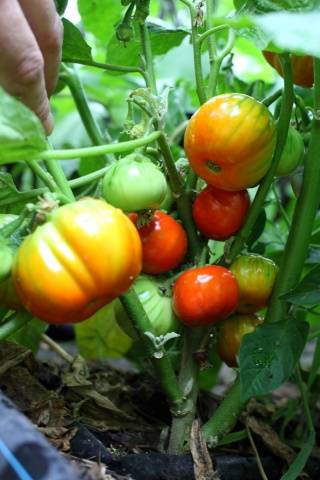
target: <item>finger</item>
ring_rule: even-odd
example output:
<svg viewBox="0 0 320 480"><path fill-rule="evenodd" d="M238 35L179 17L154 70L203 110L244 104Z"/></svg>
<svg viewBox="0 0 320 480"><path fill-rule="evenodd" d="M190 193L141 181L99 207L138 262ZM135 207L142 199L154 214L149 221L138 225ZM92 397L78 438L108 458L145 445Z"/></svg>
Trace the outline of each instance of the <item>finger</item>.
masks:
<svg viewBox="0 0 320 480"><path fill-rule="evenodd" d="M47 133L52 132L53 124L45 85L44 72L44 64L43 57L31 30L17 0L1 0L0 29L0 83L7 92L13 95L20 97L23 102L38 115L42 122Z"/></svg>
<svg viewBox="0 0 320 480"><path fill-rule="evenodd" d="M36 38L44 59L45 65L45 77L47 92L50 97L56 85L61 57L61 53L63 37L63 30L62 23L56 11L55 5L53 0L19 0L20 5Z"/></svg>

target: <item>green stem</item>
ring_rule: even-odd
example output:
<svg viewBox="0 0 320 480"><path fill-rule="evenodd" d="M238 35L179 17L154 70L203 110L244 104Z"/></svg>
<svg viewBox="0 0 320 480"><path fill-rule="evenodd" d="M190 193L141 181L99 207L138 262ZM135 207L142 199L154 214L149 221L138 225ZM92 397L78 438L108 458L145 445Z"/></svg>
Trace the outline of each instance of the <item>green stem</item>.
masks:
<svg viewBox="0 0 320 480"><path fill-rule="evenodd" d="M41 159L53 159L57 160L61 159L66 160L70 159L88 157L92 157L110 153L122 153L134 150L138 148L153 142L157 140L163 134L159 131L155 131L145 137L134 140L112 144L103 145L73 149L51 150L47 150L41 153Z"/></svg>
<svg viewBox="0 0 320 480"><path fill-rule="evenodd" d="M213 19L215 4L215 0L206 0L206 27L207 31L211 29L213 26ZM216 52L216 47L213 36L208 37L208 51L209 57L210 71L213 65Z"/></svg>
<svg viewBox="0 0 320 480"><path fill-rule="evenodd" d="M3 341L11 335L20 329L29 322L32 318L31 316L26 314L22 312L21 313L14 312L7 320L7 321L0 326L0 341Z"/></svg>
<svg viewBox="0 0 320 480"><path fill-rule="evenodd" d="M49 189L50 191L55 192L59 191L59 189L55 182L54 182L52 178L39 164L36 160L26 160L26 163L38 178L40 178L43 182Z"/></svg>
<svg viewBox="0 0 320 480"><path fill-rule="evenodd" d="M181 410L180 415L173 418L169 443L168 453L173 454L179 454L183 452L185 445L189 441L191 427L196 413L196 404L198 392L198 378L199 368L194 358L194 355L201 342L201 340L206 333L207 329L200 328L196 329L185 326L183 337L184 342L183 344L182 357L179 378L179 385L184 397L184 404Z"/></svg>
<svg viewBox="0 0 320 480"><path fill-rule="evenodd" d="M292 108L294 98L291 63L288 54L284 54L280 57L283 63L284 77L284 85L283 100L281 103L281 108L280 115L277 127L277 139L276 146L271 165L269 170L260 185L252 205L245 223L230 248L226 262L231 263L234 258L240 253L253 229L264 203L266 197L274 178L275 173L285 144L290 123Z"/></svg>
<svg viewBox="0 0 320 480"><path fill-rule="evenodd" d="M176 168L173 156L164 133L159 136L158 143L163 156L166 168L168 172L170 186L176 201L180 218L187 233L190 253L194 259L200 255L201 249L201 245L195 226L192 215L191 204L190 198L187 191L184 188L183 181Z"/></svg>
<svg viewBox="0 0 320 480"><path fill-rule="evenodd" d="M155 349L151 341L145 334L145 332L152 332L152 327L149 319L135 291L132 288L121 296L120 299L122 304L132 321L136 329L140 334L141 338L149 357L150 357L157 372L162 385L162 387L168 398L173 412L180 408L180 406L183 401L183 397L170 359L166 353L160 358L155 358Z"/></svg>
<svg viewBox="0 0 320 480"><path fill-rule="evenodd" d="M216 95L217 84L218 82L218 77L223 59L230 53L233 47L235 38L235 34L233 30L229 29L227 42L223 50L217 55L216 55L214 63L210 71L208 86L209 97ZM223 26L224 28L227 26Z"/></svg>
<svg viewBox="0 0 320 480"><path fill-rule="evenodd" d="M100 179L100 178L104 176L106 172L110 169L110 165L83 176L69 181L69 185L75 188L81 187Z"/></svg>
<svg viewBox="0 0 320 480"><path fill-rule="evenodd" d="M61 166L59 163L51 159L46 159L45 163L49 172L52 176L56 184L63 195L72 202L76 199L75 198L69 183Z"/></svg>
<svg viewBox="0 0 320 480"><path fill-rule="evenodd" d="M203 433L209 443L213 445L217 445L220 439L233 428L245 404L241 402L241 389L240 380L237 379L226 395L226 396L217 409L214 414L203 427Z"/></svg>
<svg viewBox="0 0 320 480"><path fill-rule="evenodd" d="M273 103L280 97L281 97L282 93L282 89L279 89L271 95L267 97L263 100L262 99L262 103L268 107Z"/></svg>
<svg viewBox="0 0 320 480"><path fill-rule="evenodd" d="M320 164L319 160L320 142L320 60L314 59L315 82L314 93L314 117L312 123L311 137L308 150L306 155L301 194L295 208L292 224L287 241L286 246L281 262L279 271L267 313L266 321L273 322L280 321L285 315L288 308L286 302L280 299L279 297L294 288L299 281L304 264L308 251L308 247L315 217L319 204L319 194L318 187L320 183Z"/></svg>
<svg viewBox="0 0 320 480"><path fill-rule="evenodd" d="M156 79L154 69L150 38L148 29L145 23L139 25L141 42L142 44L143 53L146 67L147 77L147 85L151 90L154 95L157 95L157 90Z"/></svg>
<svg viewBox="0 0 320 480"><path fill-rule="evenodd" d="M311 412L309 407L307 390L305 385L302 379L300 367L300 365L298 365L295 372L296 374L297 381L300 391L303 405L307 422L307 427L309 431L310 432L314 431L313 419L312 418Z"/></svg>
<svg viewBox="0 0 320 480"><path fill-rule="evenodd" d="M278 206L281 214L285 222L288 229L290 228L291 223L286 211L283 206L280 198L279 197L276 184L274 183L272 186L272 190L276 200Z"/></svg>
<svg viewBox="0 0 320 480"><path fill-rule="evenodd" d="M94 67L108 71L118 72L125 73L139 73L144 79L147 85L148 80L147 76L143 69L137 66L123 66L110 64L106 63L96 62L95 61L72 58L62 57L62 61L66 63L71 63Z"/></svg>
<svg viewBox="0 0 320 480"><path fill-rule="evenodd" d="M112 139L108 136L108 138L104 138L101 131L90 110L88 103L82 84L78 75L74 68L68 68L63 65L63 73L62 77L66 82L69 88L71 93L84 126L87 132L89 137L94 145L103 145L108 142L110 143ZM111 156L110 158L106 157L105 160L109 163L113 162L115 157Z"/></svg>
<svg viewBox="0 0 320 480"><path fill-rule="evenodd" d="M191 23L191 38L193 49L194 67L195 75L196 89L200 104L203 104L207 99L206 89L205 86L202 69L201 54L201 44L198 43L198 36L196 22L196 11L194 5L188 0L180 0L189 8Z"/></svg>

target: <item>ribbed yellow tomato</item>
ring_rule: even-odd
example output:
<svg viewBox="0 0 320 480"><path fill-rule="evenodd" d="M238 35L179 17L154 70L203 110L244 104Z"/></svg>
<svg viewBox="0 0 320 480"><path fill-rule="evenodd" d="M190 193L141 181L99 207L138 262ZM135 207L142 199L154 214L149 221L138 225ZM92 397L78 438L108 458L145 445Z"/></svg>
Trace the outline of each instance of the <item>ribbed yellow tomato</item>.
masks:
<svg viewBox="0 0 320 480"><path fill-rule="evenodd" d="M243 94L232 93L214 97L200 107L190 120L187 127L184 140L185 150L190 163L195 172L209 184L222 190L239 191L256 185L266 173L270 166L275 145L276 136L275 123L266 106L253 98Z"/></svg>
<svg viewBox="0 0 320 480"><path fill-rule="evenodd" d="M52 212L50 220L25 238L18 250L13 272L13 281L19 296L27 309L36 316L50 323L73 323L86 319L103 306L128 289L141 270L141 242L136 229L132 223L120 209L115 208L101 200L87 198L64 206Z"/></svg>

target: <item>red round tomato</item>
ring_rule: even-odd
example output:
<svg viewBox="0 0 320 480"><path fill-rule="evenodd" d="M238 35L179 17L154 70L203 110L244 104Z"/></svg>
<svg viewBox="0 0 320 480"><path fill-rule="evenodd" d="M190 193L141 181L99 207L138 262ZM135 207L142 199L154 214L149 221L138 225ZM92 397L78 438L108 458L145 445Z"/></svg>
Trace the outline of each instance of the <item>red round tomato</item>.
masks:
<svg viewBox="0 0 320 480"><path fill-rule="evenodd" d="M141 241L133 224L122 211L109 205L103 201L90 198L85 198L79 201L65 205L52 212L48 222L40 226L32 233L26 237L18 249L13 271L14 285L23 304L34 315L50 323L74 323L88 318L99 309L127 290L141 270Z"/></svg>
<svg viewBox="0 0 320 480"><path fill-rule="evenodd" d="M257 255L244 255L236 258L236 260L231 264L230 269L233 273L239 285L240 291L240 298L237 310L242 313L252 313L266 306L271 295L278 270L277 265L270 259Z"/></svg>
<svg viewBox="0 0 320 480"><path fill-rule="evenodd" d="M143 261L142 271L149 274L161 274L173 269L179 265L183 260L187 251L187 236L182 226L168 214L158 210L147 224L137 228L142 242L142 253ZM130 217L135 224L137 220L136 214L130 214Z"/></svg>
<svg viewBox="0 0 320 480"><path fill-rule="evenodd" d="M211 239L220 240L226 240L237 232L244 223L250 203L249 196L246 190L238 192L230 192L217 189L209 185L203 191L199 193L193 205L192 211L194 220L199 231L205 236Z"/></svg>
<svg viewBox="0 0 320 480"><path fill-rule="evenodd" d="M178 278L173 287L173 308L180 320L187 325L194 327L214 323L227 317L236 309L239 298L239 288L236 280L233 274L226 268L219 266L212 265L187 270Z"/></svg>
<svg viewBox="0 0 320 480"><path fill-rule="evenodd" d="M217 348L218 353L222 360L230 367L236 367L238 364L237 357L239 353L241 343L243 336L254 331L258 325L263 324L263 319L253 315L233 315L220 323L219 328Z"/></svg>
<svg viewBox="0 0 320 480"><path fill-rule="evenodd" d="M292 54L290 56L292 65L293 75L293 83L300 86L305 87L312 87L314 81L313 66L313 58L310 56L299 56ZM282 69L279 57L276 53L273 52L263 51L264 56L270 65L274 67L282 77Z"/></svg>
<svg viewBox="0 0 320 480"><path fill-rule="evenodd" d="M189 121L185 134L184 143L186 154L191 165L195 172L209 184L219 189L231 191L240 191L257 184L266 173L270 166L275 145L276 137L275 121L264 104L247 95L234 93L221 95L214 97L201 106Z"/></svg>

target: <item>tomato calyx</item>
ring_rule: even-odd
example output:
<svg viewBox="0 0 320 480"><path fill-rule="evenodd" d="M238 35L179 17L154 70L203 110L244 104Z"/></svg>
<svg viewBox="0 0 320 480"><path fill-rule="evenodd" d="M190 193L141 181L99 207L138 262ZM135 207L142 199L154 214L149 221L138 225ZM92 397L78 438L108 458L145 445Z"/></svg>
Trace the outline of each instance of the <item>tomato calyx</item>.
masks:
<svg viewBox="0 0 320 480"><path fill-rule="evenodd" d="M221 167L210 160L208 160L206 164L207 164L208 169L212 171L214 173L220 173L221 171Z"/></svg>
<svg viewBox="0 0 320 480"><path fill-rule="evenodd" d="M138 212L133 212L128 215L132 222L136 225L138 229L150 225L154 220L155 209L145 209L147 210L142 210Z"/></svg>

